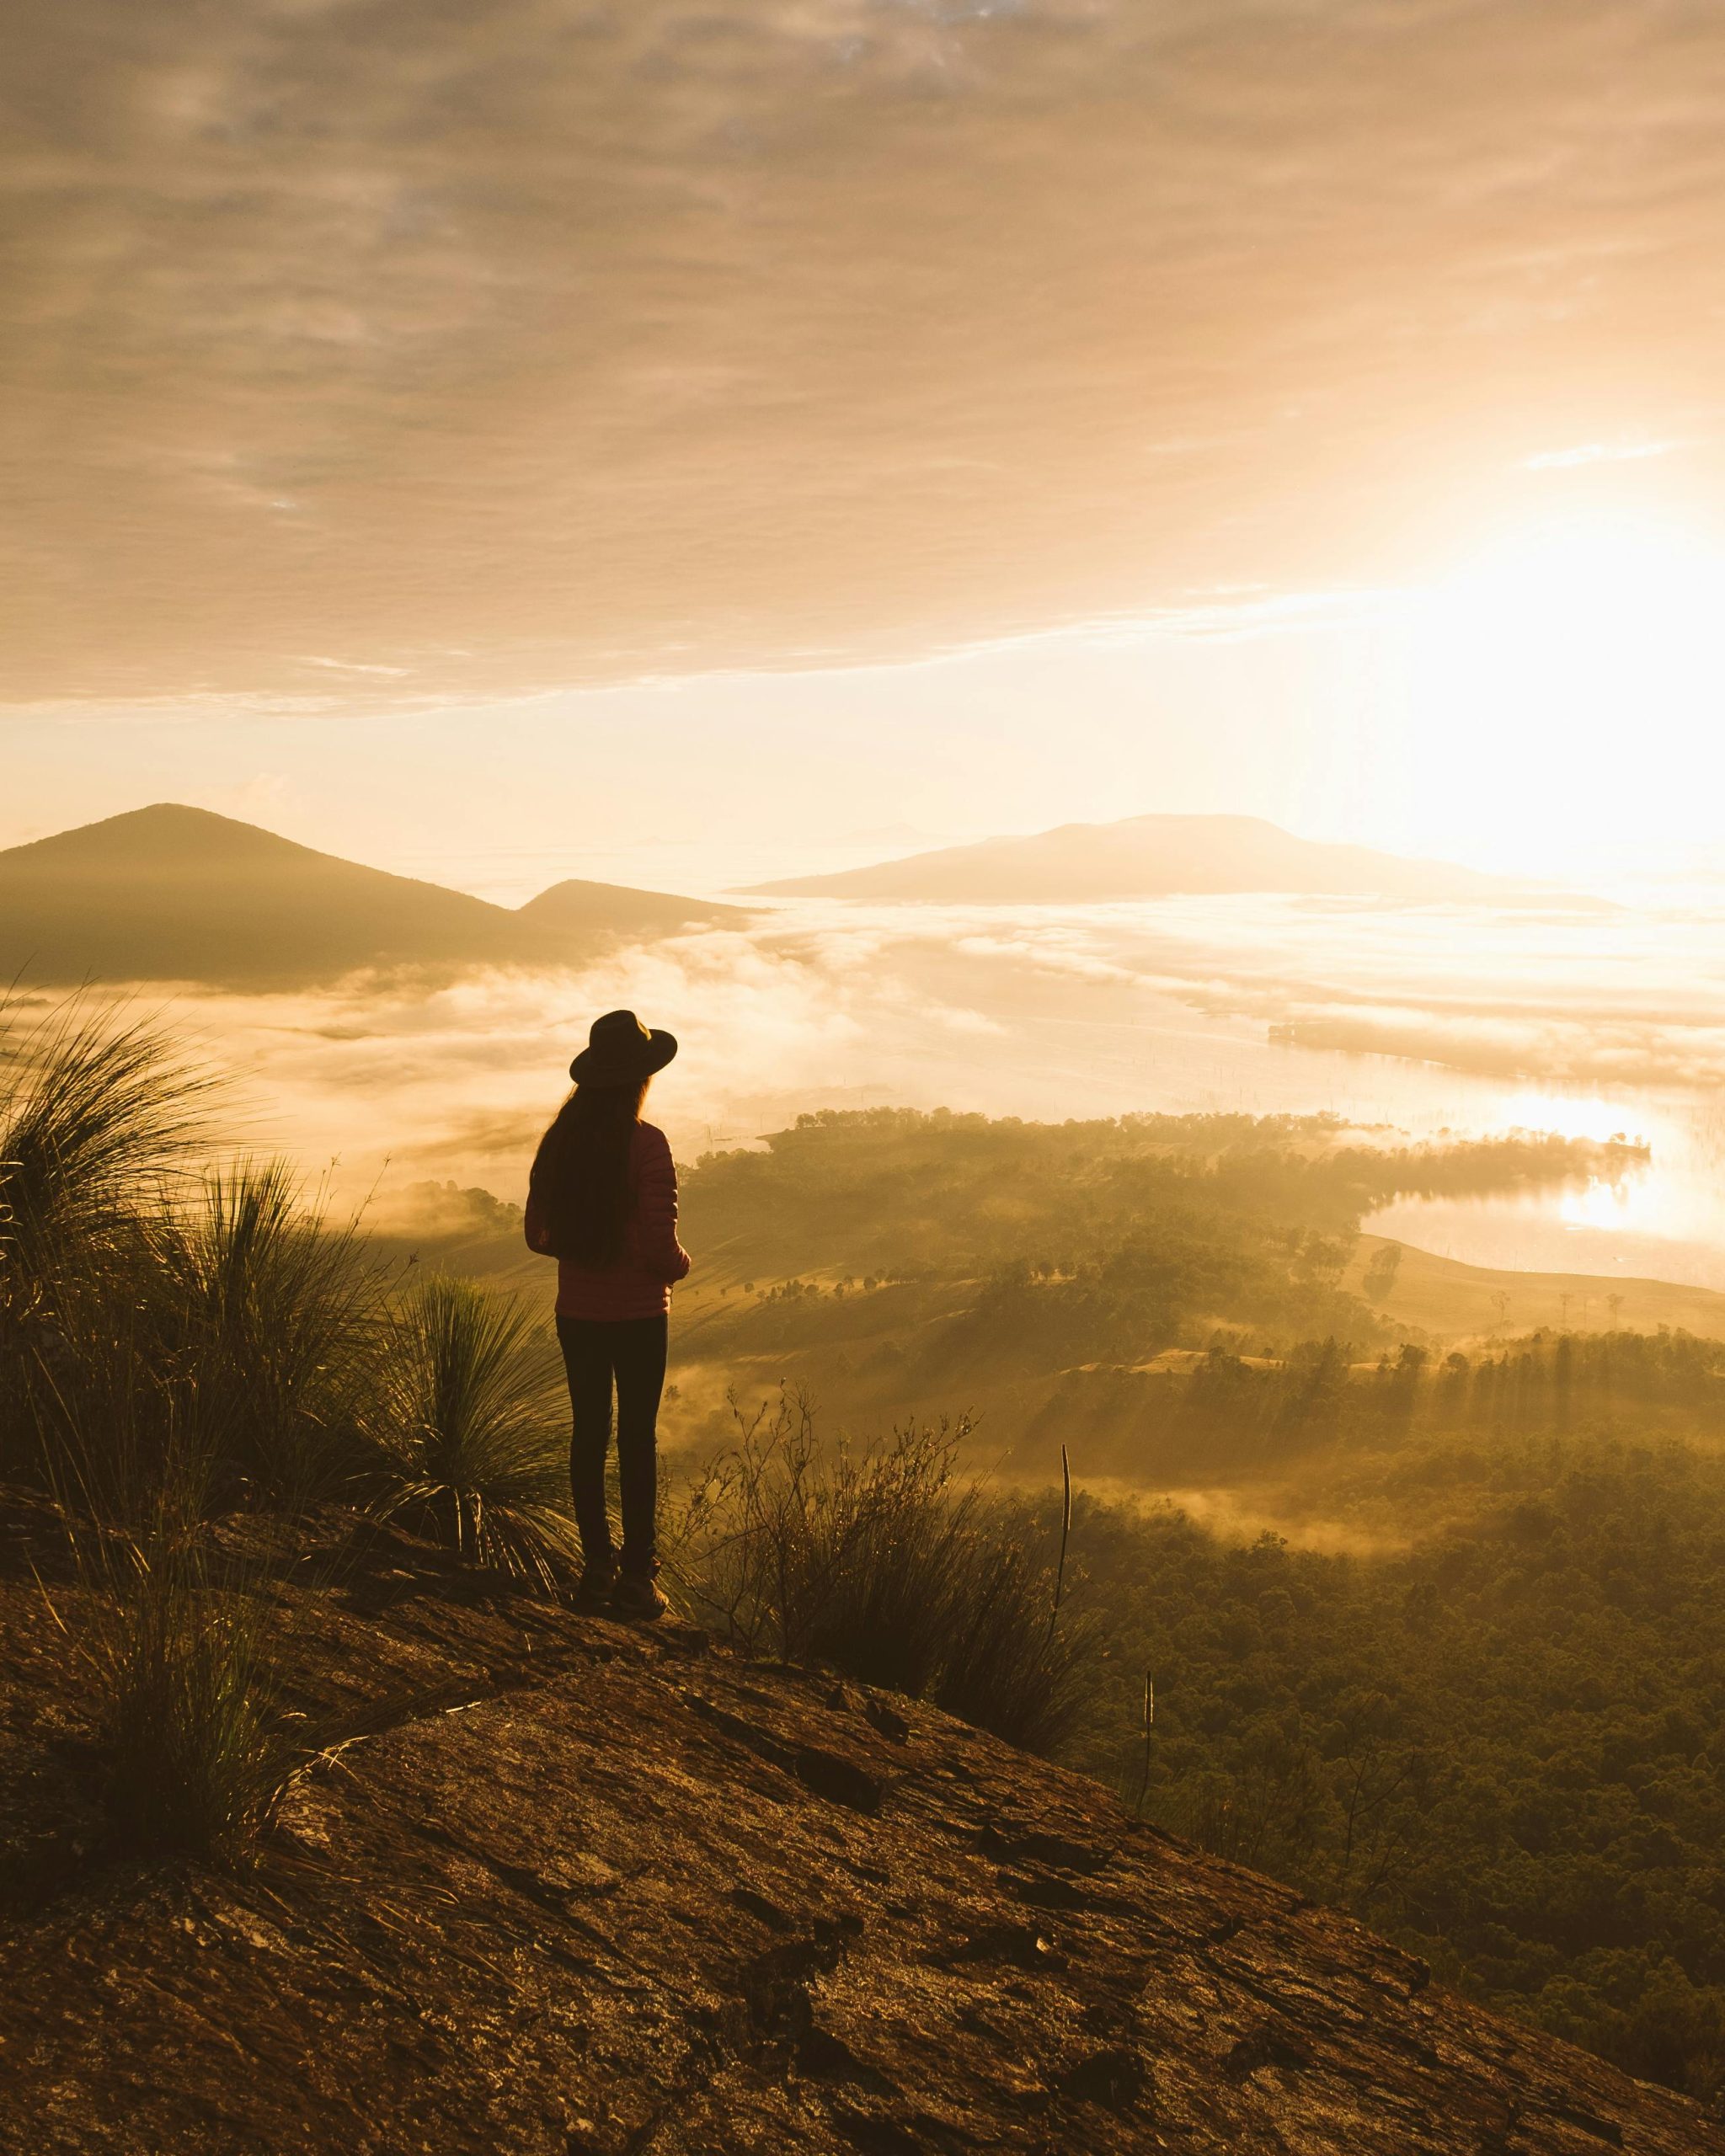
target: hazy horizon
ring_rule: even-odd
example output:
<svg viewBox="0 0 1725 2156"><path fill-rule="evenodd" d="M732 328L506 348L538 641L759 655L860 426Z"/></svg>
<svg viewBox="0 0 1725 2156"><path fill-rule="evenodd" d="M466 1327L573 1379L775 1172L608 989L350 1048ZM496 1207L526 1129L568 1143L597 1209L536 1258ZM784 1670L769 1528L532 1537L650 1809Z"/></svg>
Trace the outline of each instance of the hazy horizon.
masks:
<svg viewBox="0 0 1725 2156"><path fill-rule="evenodd" d="M756 1138L817 1108L906 1104L1047 1121L1141 1113L1333 1113L1391 1142L1530 1130L1603 1139L1620 1132L1652 1144L1651 1165L1623 1187L1401 1205L1384 1231L1473 1263L1663 1278L1725 1289L1725 1121L1717 1104L1725 1061L1725 1004L1697 985L1725 928L1725 904L1711 915L1382 905L1375 900L1244 894L1078 907L944 907L784 901L745 927L676 934L554 970L409 968L292 994L136 988L112 992L122 1008L163 1011L238 1084L227 1142L248 1151L285 1152L341 1206L387 1199L427 1179L474 1185L518 1203L534 1143L564 1088L563 1067L597 1010L627 1004L678 1032L683 1053L655 1085L650 1109L683 1158ZM13 995L15 1022L57 1007L63 990ZM1482 921L1494 936L1489 967L1480 958Z"/></svg>

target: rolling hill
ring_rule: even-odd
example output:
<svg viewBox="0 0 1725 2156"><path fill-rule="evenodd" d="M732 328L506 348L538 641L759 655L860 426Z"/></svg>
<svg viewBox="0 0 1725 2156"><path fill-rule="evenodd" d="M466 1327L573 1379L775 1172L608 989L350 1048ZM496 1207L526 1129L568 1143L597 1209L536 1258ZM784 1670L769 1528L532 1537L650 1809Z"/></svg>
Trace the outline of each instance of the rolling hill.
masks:
<svg viewBox="0 0 1725 2156"><path fill-rule="evenodd" d="M673 934L692 926L737 926L750 918L747 909L579 879L562 881L525 904L514 916L536 931L562 937L591 937L595 923L602 921L610 935L647 937Z"/></svg>
<svg viewBox="0 0 1725 2156"><path fill-rule="evenodd" d="M1070 825L1030 836L1001 837L831 874L781 880L750 888L746 896L822 895L852 899L958 904L1055 904L1121 900L1179 894L1284 893L1311 895L1375 895L1402 900L1525 901L1530 889L1444 862L1407 859L1367 848L1306 841L1260 819L1249 816L1148 814L1106 825Z"/></svg>
<svg viewBox="0 0 1725 2156"><path fill-rule="evenodd" d="M611 943L740 914L694 900L594 883L562 883L519 910L319 852L254 826L196 808L163 803L0 852L0 974L35 985L153 980L264 990L311 986L360 969L583 963Z"/></svg>

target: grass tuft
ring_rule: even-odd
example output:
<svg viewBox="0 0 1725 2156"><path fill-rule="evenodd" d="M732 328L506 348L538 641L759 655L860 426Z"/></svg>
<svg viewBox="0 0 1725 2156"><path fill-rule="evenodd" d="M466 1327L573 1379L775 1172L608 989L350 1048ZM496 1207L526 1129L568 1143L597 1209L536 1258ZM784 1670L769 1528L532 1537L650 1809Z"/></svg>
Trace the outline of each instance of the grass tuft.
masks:
<svg viewBox="0 0 1725 2156"><path fill-rule="evenodd" d="M216 1085L190 1063L164 1030L145 1020L114 1027L72 1002L36 1028L0 1035L0 1471L64 1493L68 1484L112 1508L131 1502L122 1486L160 1453L173 1375L155 1324L174 1192L198 1143Z"/></svg>
<svg viewBox="0 0 1725 2156"><path fill-rule="evenodd" d="M265 1649L270 1612L243 1582L217 1583L190 1541L166 1529L151 1541L103 1545L102 1568L109 1577L83 1639L97 1705L105 1806L118 1846L139 1855L183 1854L230 1866L245 1864L308 1754L284 1734ZM88 1541L79 1553L88 1577Z"/></svg>
<svg viewBox="0 0 1725 2156"><path fill-rule="evenodd" d="M379 1374L372 1428L385 1486L375 1508L382 1517L400 1517L476 1565L494 1566L550 1588L561 1583L579 1560L579 1544L570 1512L563 1376L555 1343L522 1310L462 1281L435 1276L422 1282L394 1316Z"/></svg>
<svg viewBox="0 0 1725 2156"><path fill-rule="evenodd" d="M135 1214L141 1190L183 1169L193 1150L206 1140L207 1113L222 1089L220 1081L192 1063L164 1026L145 1017L117 1026L73 1000L44 1025L3 1043L12 1073L0 1110L0 1234L12 1278L42 1279L70 1245L101 1245Z"/></svg>
<svg viewBox="0 0 1725 2156"><path fill-rule="evenodd" d="M352 1229L332 1229L318 1212L305 1206L297 1177L284 1163L243 1163L206 1177L200 1199L164 1241L163 1267L171 1362L183 1380L184 1420L198 1453L232 1477L241 1474L278 1502L291 1503L333 1489L354 1474L382 1331L378 1273L365 1265Z"/></svg>

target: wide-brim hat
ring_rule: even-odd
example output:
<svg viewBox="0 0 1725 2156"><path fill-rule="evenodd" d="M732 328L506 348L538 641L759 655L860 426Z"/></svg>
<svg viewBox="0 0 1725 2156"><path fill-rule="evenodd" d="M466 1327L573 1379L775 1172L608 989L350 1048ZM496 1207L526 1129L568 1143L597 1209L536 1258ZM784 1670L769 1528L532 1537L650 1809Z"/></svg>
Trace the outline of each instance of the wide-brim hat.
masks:
<svg viewBox="0 0 1725 2156"><path fill-rule="evenodd" d="M574 1059L569 1068L570 1078L579 1085L625 1084L641 1081L664 1068L678 1053L678 1041L667 1031L646 1028L632 1011L622 1010L606 1013L591 1023L588 1046Z"/></svg>

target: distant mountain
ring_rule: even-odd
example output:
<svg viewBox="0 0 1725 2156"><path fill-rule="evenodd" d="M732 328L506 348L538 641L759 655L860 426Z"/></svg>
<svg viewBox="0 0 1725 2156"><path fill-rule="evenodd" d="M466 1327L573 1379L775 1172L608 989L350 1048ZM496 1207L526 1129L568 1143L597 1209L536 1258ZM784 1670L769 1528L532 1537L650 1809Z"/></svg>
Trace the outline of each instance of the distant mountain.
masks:
<svg viewBox="0 0 1725 2156"><path fill-rule="evenodd" d="M556 884L524 905L514 917L538 931L560 936L591 936L599 923L608 934L645 937L670 935L693 926L722 926L740 925L750 917L748 909L572 878Z"/></svg>
<svg viewBox="0 0 1725 2156"><path fill-rule="evenodd" d="M1177 894L1274 893L1379 896L1406 899L1501 899L1529 895L1529 889L1446 863L1404 858L1362 847L1310 841L1253 816L1146 814L1108 825L1069 825L1031 836L999 838L831 874L782 880L751 887L745 895L820 895L856 899L967 904L1078 903L1128 899Z"/></svg>
<svg viewBox="0 0 1725 2156"><path fill-rule="evenodd" d="M0 852L0 979L20 977L31 985L152 979L249 989L308 987L362 969L579 963L620 939L662 933L737 911L660 894L581 882L559 884L517 912L430 883L401 877L317 851L245 823L182 804L157 804Z"/></svg>

